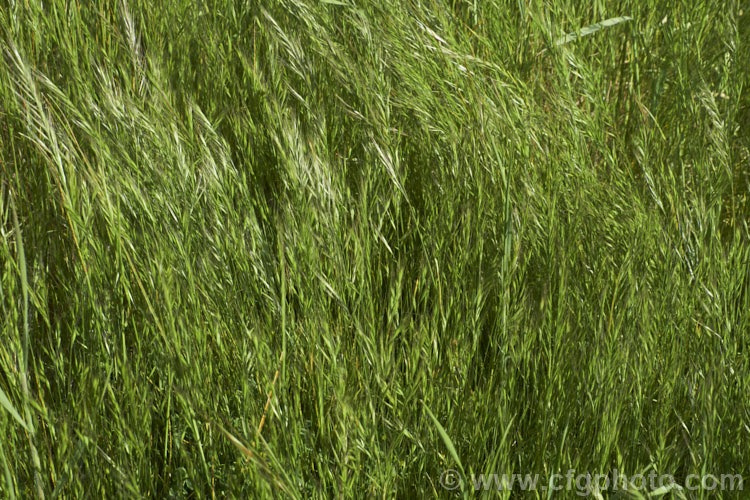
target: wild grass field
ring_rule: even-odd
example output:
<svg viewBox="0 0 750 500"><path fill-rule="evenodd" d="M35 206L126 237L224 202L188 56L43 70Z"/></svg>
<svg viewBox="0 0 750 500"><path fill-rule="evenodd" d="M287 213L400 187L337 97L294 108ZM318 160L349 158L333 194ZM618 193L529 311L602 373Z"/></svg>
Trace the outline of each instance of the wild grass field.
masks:
<svg viewBox="0 0 750 500"><path fill-rule="evenodd" d="M686 476L750 475L750 4L746 1L320 0L83 1L0 0L0 498L581 498L744 498L748 491L686 487ZM673 475L678 485L655 489L630 483L620 488L551 489L550 477L575 474ZM473 477L493 473L539 474L538 488L474 488Z"/></svg>

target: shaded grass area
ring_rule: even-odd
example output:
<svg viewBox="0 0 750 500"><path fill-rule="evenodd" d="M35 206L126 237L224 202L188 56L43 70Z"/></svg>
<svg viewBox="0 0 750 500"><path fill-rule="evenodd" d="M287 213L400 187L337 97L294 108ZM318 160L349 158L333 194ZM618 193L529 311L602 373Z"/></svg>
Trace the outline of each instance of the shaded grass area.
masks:
<svg viewBox="0 0 750 500"><path fill-rule="evenodd" d="M464 473L580 473L665 474L747 474L750 437L750 292L750 98L748 94L750 9L740 2L451 2L447 1L383 2L146 2L0 2L0 228L0 322L4 341L0 345L0 496L199 498L447 497L439 482L441 471L460 466ZM618 15L633 18L577 39L565 35ZM501 491L502 498L546 498L547 491ZM706 498L718 492L674 490L674 498Z"/></svg>

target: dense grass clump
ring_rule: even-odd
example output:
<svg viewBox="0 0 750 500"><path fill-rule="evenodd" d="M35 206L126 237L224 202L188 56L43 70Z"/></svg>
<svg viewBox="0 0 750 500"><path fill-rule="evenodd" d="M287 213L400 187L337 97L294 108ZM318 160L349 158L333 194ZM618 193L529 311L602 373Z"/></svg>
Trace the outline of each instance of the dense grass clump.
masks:
<svg viewBox="0 0 750 500"><path fill-rule="evenodd" d="M750 5L732 1L353 1L0 1L0 498L262 498L413 498L473 494L472 474L539 474L542 486L555 474L671 474L682 487L688 474L742 474L750 481L750 92ZM656 492L670 498L742 498L742 492L671 487ZM478 493L508 498L548 498L550 491L513 488ZM449 492L443 470L459 470L464 480ZM553 496L567 499L582 493L563 489ZM592 487L596 499L616 494Z"/></svg>

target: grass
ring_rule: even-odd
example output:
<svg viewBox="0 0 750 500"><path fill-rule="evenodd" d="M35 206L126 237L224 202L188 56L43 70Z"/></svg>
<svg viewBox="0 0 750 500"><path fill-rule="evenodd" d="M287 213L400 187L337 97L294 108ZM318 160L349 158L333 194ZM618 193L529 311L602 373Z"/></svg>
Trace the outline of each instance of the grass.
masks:
<svg viewBox="0 0 750 500"><path fill-rule="evenodd" d="M473 496L470 474L539 473L543 484L555 473L672 474L681 485L689 474L748 474L750 431L750 198L750 5L736 1L513 2L407 1L144 2L1 1L0 6L0 385L0 498L254 498L399 498ZM657 492L661 498L742 498L742 492L676 488ZM438 481L446 468L462 471L462 488L448 492ZM477 492L507 498L547 498L550 490ZM555 497L575 498L579 492L563 490Z"/></svg>

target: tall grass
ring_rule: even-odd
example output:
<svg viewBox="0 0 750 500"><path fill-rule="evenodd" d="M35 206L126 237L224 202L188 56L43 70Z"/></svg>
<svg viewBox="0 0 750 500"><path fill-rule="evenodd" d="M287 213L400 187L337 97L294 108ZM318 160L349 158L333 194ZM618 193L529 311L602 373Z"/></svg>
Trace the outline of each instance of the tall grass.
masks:
<svg viewBox="0 0 750 500"><path fill-rule="evenodd" d="M51 2L0 1L0 327L0 456L2 497L298 498L447 497L438 480L444 469L459 469L467 476L472 473L606 473L616 468L621 474L748 474L750 431L750 230L750 67L750 7L742 2L570 2L363 1ZM674 489L674 498L738 497L743 493ZM502 498L547 498L541 490L498 492Z"/></svg>

